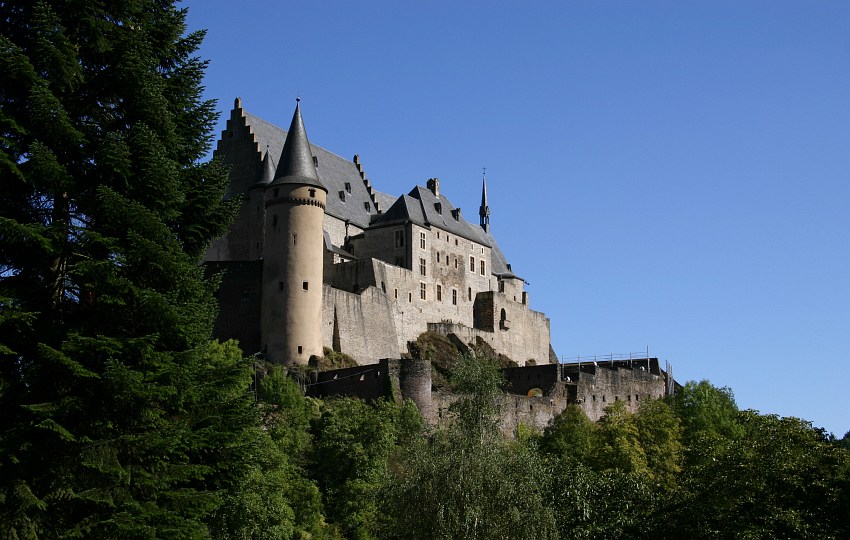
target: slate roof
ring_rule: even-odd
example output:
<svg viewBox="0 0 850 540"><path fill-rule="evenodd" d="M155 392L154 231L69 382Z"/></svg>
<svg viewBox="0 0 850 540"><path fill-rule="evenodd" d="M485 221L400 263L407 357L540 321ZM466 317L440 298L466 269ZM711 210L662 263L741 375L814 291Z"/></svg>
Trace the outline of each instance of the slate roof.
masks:
<svg viewBox="0 0 850 540"><path fill-rule="evenodd" d="M326 189L319 178L312 151L303 122L300 110L300 103L297 103L288 134L281 152L278 165L271 185L286 184L308 185Z"/></svg>
<svg viewBox="0 0 850 540"><path fill-rule="evenodd" d="M361 228L366 228L372 216L377 214L374 204L354 163L315 145L310 144L313 155L317 156L319 178L328 191L326 213L342 220L346 220ZM256 116L244 112L246 124L250 127L260 148L268 150L273 162L277 160L281 153L288 132ZM345 201L340 200L339 191L345 191ZM350 184L351 193L346 190L346 183ZM368 211L364 205L370 202Z"/></svg>

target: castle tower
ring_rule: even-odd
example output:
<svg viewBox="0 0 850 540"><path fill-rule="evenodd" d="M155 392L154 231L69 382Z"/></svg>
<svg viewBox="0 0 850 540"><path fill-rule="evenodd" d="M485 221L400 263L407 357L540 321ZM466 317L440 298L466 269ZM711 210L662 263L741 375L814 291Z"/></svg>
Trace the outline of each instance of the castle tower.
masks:
<svg viewBox="0 0 850 540"><path fill-rule="evenodd" d="M485 232L489 232L489 218L490 212L488 204L487 196L486 181L486 171L483 175L482 184L482 194L481 205L479 211L480 221L480 225Z"/></svg>
<svg viewBox="0 0 850 540"><path fill-rule="evenodd" d="M263 349L267 357L274 362L289 364L307 364L311 355L322 355L322 339L323 229L324 212L327 200L327 190L320 181L300 112L300 103L297 104L273 180L265 189L265 234L261 323Z"/></svg>

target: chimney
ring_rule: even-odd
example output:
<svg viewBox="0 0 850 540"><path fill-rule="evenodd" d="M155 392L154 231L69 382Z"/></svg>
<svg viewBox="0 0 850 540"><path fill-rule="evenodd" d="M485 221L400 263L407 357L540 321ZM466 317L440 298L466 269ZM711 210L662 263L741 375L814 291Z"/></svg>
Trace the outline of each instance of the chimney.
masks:
<svg viewBox="0 0 850 540"><path fill-rule="evenodd" d="M426 187L437 197L439 197L439 178L430 178L427 182Z"/></svg>

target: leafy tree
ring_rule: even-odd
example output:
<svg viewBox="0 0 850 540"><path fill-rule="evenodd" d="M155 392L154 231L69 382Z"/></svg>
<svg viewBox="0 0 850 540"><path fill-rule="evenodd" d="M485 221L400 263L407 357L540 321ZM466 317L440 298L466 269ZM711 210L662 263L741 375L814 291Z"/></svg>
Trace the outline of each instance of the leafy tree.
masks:
<svg viewBox="0 0 850 540"><path fill-rule="evenodd" d="M384 519L384 501L380 497L380 492L387 481L389 463L400 441L408 440L415 435L408 431L415 423L409 417L419 415L411 401L401 406L382 400L373 405L357 399L339 398L325 401L321 406L319 416L313 420L311 429L314 437L311 472L321 488L325 498L326 515L329 522L336 525L349 538L374 539Z"/></svg>
<svg viewBox="0 0 850 540"><path fill-rule="evenodd" d="M738 438L724 440L718 444L690 448L698 456L693 465L685 469L681 488L668 508L657 516L664 532L657 531L655 536L673 538L846 538L850 532L850 509L848 505L846 476L848 453L830 442L822 430L814 429L809 422L744 411L738 414L737 424L743 432Z"/></svg>
<svg viewBox="0 0 850 540"><path fill-rule="evenodd" d="M249 448L251 467L234 488L227 493L222 506L212 521L211 528L215 538L238 539L338 538L336 529L325 525L320 491L316 483L308 477L304 468L311 446L309 431L310 420L319 412L313 400L305 397L296 383L287 376L285 367L272 365L267 367L268 372L259 382L257 390L259 412L262 419L262 429L258 428L255 434L257 443Z"/></svg>
<svg viewBox="0 0 850 540"><path fill-rule="evenodd" d="M246 391L251 369L234 345L208 342L215 314L214 282L205 278L198 262L209 241L222 234L233 213L232 205L222 202L227 172L216 163L198 164L209 148L209 134L215 120L214 103L200 99L204 62L194 56L203 32L185 33L185 12L166 0L139 0L131 2L12 0L0 3L0 175L5 196L0 199L0 403L0 527L4 536L33 537L83 536L94 538L204 537L208 532L202 521L220 505L222 493L245 473L244 448L255 443L257 417Z"/></svg>
<svg viewBox="0 0 850 540"><path fill-rule="evenodd" d="M714 387L707 379L699 382L689 381L673 399L671 404L673 409L681 419L684 431L683 435L688 446L693 447L704 444L709 440L715 441L719 439L733 439L742 435L743 431L738 422L738 408L735 402L732 390L726 387L720 388ZM702 438L702 443L696 443Z"/></svg>
<svg viewBox="0 0 850 540"><path fill-rule="evenodd" d="M598 448L593 460L594 467L600 470L613 469L627 473L644 474L648 472L646 455L640 441L640 433L634 415L627 410L625 402L619 401L606 407L604 416L599 420L598 439Z"/></svg>
<svg viewBox="0 0 850 540"><path fill-rule="evenodd" d="M681 466L684 448L681 441L682 433L681 422L668 405L663 400L650 400L642 403L634 418L638 431L638 437L646 458L649 480L659 487L668 490L675 487L678 475L682 470Z"/></svg>
<svg viewBox="0 0 850 540"><path fill-rule="evenodd" d="M573 464L580 463L588 465L596 449L596 426L578 405L570 404L559 414L553 419L551 424L545 428L541 443L542 450L555 456L561 461Z"/></svg>
<svg viewBox="0 0 850 540"><path fill-rule="evenodd" d="M496 362L469 355L455 362L451 378L454 388L461 392L460 399L450 408L456 420L442 427L428 437L416 439L401 458L391 466L392 475L384 496L391 519L381 535L387 538L429 539L557 538L551 495L552 472L530 437L524 441L509 441L498 431L500 389L503 382Z"/></svg>

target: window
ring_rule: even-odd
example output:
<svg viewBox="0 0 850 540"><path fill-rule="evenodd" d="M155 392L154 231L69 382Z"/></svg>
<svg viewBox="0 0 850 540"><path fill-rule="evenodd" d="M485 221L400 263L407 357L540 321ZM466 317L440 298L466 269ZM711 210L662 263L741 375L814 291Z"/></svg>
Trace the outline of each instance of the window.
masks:
<svg viewBox="0 0 850 540"><path fill-rule="evenodd" d="M310 198L315 198L316 190L314 189L310 189L308 190Z"/></svg>
<svg viewBox="0 0 850 540"><path fill-rule="evenodd" d="M470 271L474 273L475 271L475 261L474 257L470 256Z"/></svg>
<svg viewBox="0 0 850 540"><path fill-rule="evenodd" d="M398 289L396 289L398 288L394 289L394 298L397 299L398 299Z"/></svg>
<svg viewBox="0 0 850 540"><path fill-rule="evenodd" d="M504 281L500 279L498 283L498 288L499 292L504 293L505 287L505 283Z"/></svg>
<svg viewBox="0 0 850 540"><path fill-rule="evenodd" d="M345 182L344 185L345 190L347 193L351 193L351 183L349 182Z"/></svg>
<svg viewBox="0 0 850 540"><path fill-rule="evenodd" d="M456 237L455 241L455 245L458 246L458 240Z"/></svg>
<svg viewBox="0 0 850 540"><path fill-rule="evenodd" d="M368 202L364 202L364 207L367 212L371 211L371 206L370 202L366 201Z"/></svg>
<svg viewBox="0 0 850 540"><path fill-rule="evenodd" d="M386 287L384 282L382 280L381 282L381 286L382 292L386 294Z"/></svg>
<svg viewBox="0 0 850 540"><path fill-rule="evenodd" d="M421 250L426 248L426 236L425 232L420 232L420 246Z"/></svg>
<svg viewBox="0 0 850 540"><path fill-rule="evenodd" d="M297 348L297 351L299 355L302 354L303 348L303 347L299 345Z"/></svg>
<svg viewBox="0 0 850 540"><path fill-rule="evenodd" d="M408 296L408 302L412 302L412 293L409 293Z"/></svg>
<svg viewBox="0 0 850 540"><path fill-rule="evenodd" d="M426 284L424 283L420 283L420 296L421 300L426 300Z"/></svg>
<svg viewBox="0 0 850 540"><path fill-rule="evenodd" d="M308 289L308 283L309 282L306 281L302 282L302 286L303 290L307 291Z"/></svg>
<svg viewBox="0 0 850 540"><path fill-rule="evenodd" d="M486 275L486 271L485 262L483 259L480 263L480 275L484 276Z"/></svg>
<svg viewBox="0 0 850 540"><path fill-rule="evenodd" d="M452 289L452 303L453 305L457 305L457 291L456 289Z"/></svg>
<svg viewBox="0 0 850 540"><path fill-rule="evenodd" d="M441 301L442 299L442 288L440 284L437 284L436 287L436 299L437 301Z"/></svg>
<svg viewBox="0 0 850 540"><path fill-rule="evenodd" d="M441 255L438 251L437 253L437 261L438 263L441 262Z"/></svg>
<svg viewBox="0 0 850 540"><path fill-rule="evenodd" d="M419 264L420 270L420 274L423 276L427 275L426 274L426 261L424 258L420 258L420 266Z"/></svg>
<svg viewBox="0 0 850 540"><path fill-rule="evenodd" d="M472 301L472 294L471 287L469 287L468 290L468 301Z"/></svg>
<svg viewBox="0 0 850 540"><path fill-rule="evenodd" d="M297 245L297 234L293 234L293 245Z"/></svg>
<svg viewBox="0 0 850 540"><path fill-rule="evenodd" d="M404 231L400 230L399 231L395 231L395 247L403 247L404 245Z"/></svg>
<svg viewBox="0 0 850 540"><path fill-rule="evenodd" d="M343 202L345 202L345 191L339 191L338 193L339 199Z"/></svg>
<svg viewBox="0 0 850 540"><path fill-rule="evenodd" d="M283 291L284 289L284 283L283 281L279 281L279 291Z"/></svg>
<svg viewBox="0 0 850 540"><path fill-rule="evenodd" d="M440 231L437 231L437 238L440 239L440 235L441 235Z"/></svg>
<svg viewBox="0 0 850 540"><path fill-rule="evenodd" d="M458 259L456 256L454 260L454 266L456 270L458 267Z"/></svg>

